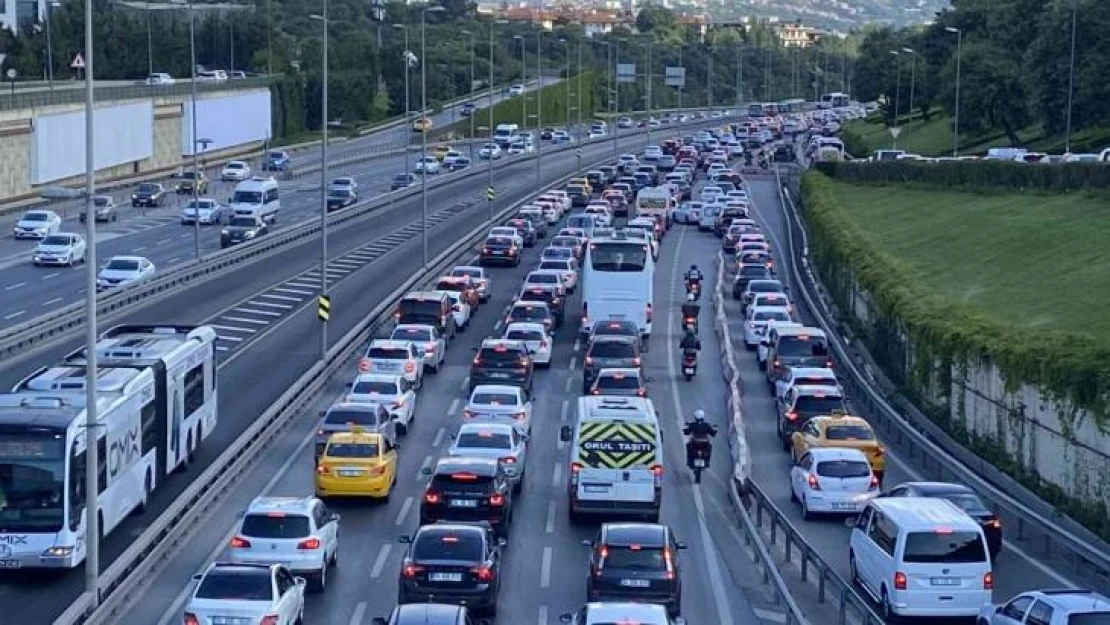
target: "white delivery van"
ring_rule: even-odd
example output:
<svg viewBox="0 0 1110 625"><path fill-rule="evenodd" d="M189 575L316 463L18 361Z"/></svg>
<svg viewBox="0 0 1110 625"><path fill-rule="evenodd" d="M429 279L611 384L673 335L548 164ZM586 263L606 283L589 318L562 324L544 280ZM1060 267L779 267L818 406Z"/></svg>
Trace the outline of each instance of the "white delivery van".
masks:
<svg viewBox="0 0 1110 625"><path fill-rule="evenodd" d="M635 217L652 216L662 215L667 222L671 219L673 211L677 205L675 197L671 189L666 186L643 188L636 196L636 210Z"/></svg>
<svg viewBox="0 0 1110 625"><path fill-rule="evenodd" d="M948 500L937 498L908 497L880 498L871 501L859 516L851 532L849 547L849 563L852 580L870 594L880 605L885 620L889 622L898 617L975 617L983 606L992 602L994 577L986 539L978 522Z"/></svg>
<svg viewBox="0 0 1110 625"><path fill-rule="evenodd" d="M255 177L237 184L229 203L235 216L253 216L272 223L276 222L280 206L278 183L273 177Z"/></svg>
<svg viewBox="0 0 1110 625"><path fill-rule="evenodd" d="M661 507L662 477L664 457L660 425L651 399L637 397L583 396L578 399L577 415L574 426L562 426L560 433L561 440L568 443L570 475L568 482L569 514L573 520L586 515L613 515L640 514L652 522L657 522Z"/></svg>
<svg viewBox="0 0 1110 625"><path fill-rule="evenodd" d="M514 123L503 123L497 125L494 132L493 140L504 148L508 147L516 137L516 135L519 131L519 125Z"/></svg>

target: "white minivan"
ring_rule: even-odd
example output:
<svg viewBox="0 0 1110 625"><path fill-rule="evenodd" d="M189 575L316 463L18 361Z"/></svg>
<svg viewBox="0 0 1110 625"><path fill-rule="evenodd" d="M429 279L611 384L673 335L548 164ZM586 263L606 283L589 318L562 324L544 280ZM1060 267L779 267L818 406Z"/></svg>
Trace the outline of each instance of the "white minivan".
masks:
<svg viewBox="0 0 1110 625"><path fill-rule="evenodd" d="M862 588L880 604L884 621L888 622L900 616L919 617L975 617L983 605L992 602L994 576L986 540L980 525L957 506L945 499L916 497L880 498L871 501L859 516L851 532L849 547L849 563L852 582Z"/></svg>
<svg viewBox="0 0 1110 625"><path fill-rule="evenodd" d="M272 177L255 177L238 183L229 202L231 208L235 216L258 217L271 223L275 223L280 208L280 204L277 181Z"/></svg>

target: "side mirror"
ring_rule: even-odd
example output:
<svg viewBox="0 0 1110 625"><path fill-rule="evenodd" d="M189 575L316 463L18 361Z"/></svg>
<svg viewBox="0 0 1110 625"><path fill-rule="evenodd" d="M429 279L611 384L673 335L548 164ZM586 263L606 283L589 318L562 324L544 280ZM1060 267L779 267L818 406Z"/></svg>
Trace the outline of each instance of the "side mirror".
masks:
<svg viewBox="0 0 1110 625"><path fill-rule="evenodd" d="M568 612L566 613L562 613L559 617L560 623L571 623L573 620L573 615Z"/></svg>
<svg viewBox="0 0 1110 625"><path fill-rule="evenodd" d="M407 535L403 535L397 538L398 543L403 544L412 544L412 540L411 536Z"/></svg>
<svg viewBox="0 0 1110 625"><path fill-rule="evenodd" d="M688 548L687 544L683 542L676 542L676 548L680 550L684 550Z"/></svg>
<svg viewBox="0 0 1110 625"><path fill-rule="evenodd" d="M348 382L344 384L346 388L352 388L353 386L353 382Z"/></svg>
<svg viewBox="0 0 1110 625"><path fill-rule="evenodd" d="M201 581L203 578L203 574L194 574L191 578L192 581Z"/></svg>
<svg viewBox="0 0 1110 625"><path fill-rule="evenodd" d="M560 429L560 441L565 442L569 442L572 437L572 432L570 426L562 426Z"/></svg>
<svg viewBox="0 0 1110 625"><path fill-rule="evenodd" d="M593 541L588 539L585 539L581 541L582 546L593 548Z"/></svg>
<svg viewBox="0 0 1110 625"><path fill-rule="evenodd" d="M384 617L375 617L371 620L372 625L388 625L388 620Z"/></svg>
<svg viewBox="0 0 1110 625"><path fill-rule="evenodd" d="M420 471L422 475L427 476L431 476L433 473L433 469L430 467L423 467Z"/></svg>
<svg viewBox="0 0 1110 625"><path fill-rule="evenodd" d="M329 522L333 522L337 523L341 520L339 519L341 518L339 514L334 513L329 516Z"/></svg>
<svg viewBox="0 0 1110 625"><path fill-rule="evenodd" d="M503 548L507 546L508 545L508 541L504 538L499 538L498 541L498 546Z"/></svg>

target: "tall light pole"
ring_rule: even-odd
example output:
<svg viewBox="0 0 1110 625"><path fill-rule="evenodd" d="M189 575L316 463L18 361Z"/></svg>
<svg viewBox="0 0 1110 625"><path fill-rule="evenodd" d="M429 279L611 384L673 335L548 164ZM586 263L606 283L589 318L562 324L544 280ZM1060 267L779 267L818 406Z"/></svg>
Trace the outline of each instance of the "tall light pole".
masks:
<svg viewBox="0 0 1110 625"><path fill-rule="evenodd" d="M647 61L647 65L645 74L646 86L646 110L648 121L646 137L647 144L650 145L651 141L652 102L652 84L653 80L652 69L652 41L649 39L645 44Z"/></svg>
<svg viewBox="0 0 1110 625"><path fill-rule="evenodd" d="M741 104L743 104L744 98L744 90L743 86L744 82L744 49L745 47L742 38L738 46L738 74L737 78Z"/></svg>
<svg viewBox="0 0 1110 625"><path fill-rule="evenodd" d="M95 347L97 339L97 254L94 198L95 194L94 95L93 0L85 0L85 40L84 44L85 76L85 181L86 243L87 247L85 312L86 316L86 407L86 449L85 498L86 531L85 590L92 595L93 607L98 606L100 601L98 584L99 566L100 521L98 499L99 463L97 385L98 361Z"/></svg>
<svg viewBox="0 0 1110 625"><path fill-rule="evenodd" d="M1065 153L1070 153L1071 149L1072 115L1073 111L1074 82L1077 26L1077 8L1078 0L1073 0L1072 9L1069 71L1066 124L1065 147Z"/></svg>
<svg viewBox="0 0 1110 625"><path fill-rule="evenodd" d="M771 49L769 46L766 50L765 59L764 84L764 100L771 103Z"/></svg>
<svg viewBox="0 0 1110 625"><path fill-rule="evenodd" d="M583 82L582 82L584 70L582 63L582 37L580 36L577 42L577 69L578 73L577 98L577 133L580 140L583 118ZM568 68L569 66L569 51L568 53ZM578 153L581 154L580 147Z"/></svg>
<svg viewBox="0 0 1110 625"><path fill-rule="evenodd" d="M680 110L684 107L682 105L685 79L684 75L682 81L677 88L677 106ZM678 48L678 65L680 68L684 68L683 59L683 52L684 44L680 42Z"/></svg>
<svg viewBox="0 0 1110 625"><path fill-rule="evenodd" d="M898 128L900 123L899 117L900 107L900 86L901 64L901 56L899 52L894 49L889 52L897 58L896 83L896 98L894 116L894 127ZM892 149L897 147L897 137L892 135Z"/></svg>
<svg viewBox="0 0 1110 625"><path fill-rule="evenodd" d="M393 28L404 31L404 49L402 55L402 60L404 64L405 115L405 122L402 126L402 131L405 137L412 132L411 121L410 95L411 91L409 78L410 74L412 54L409 47L409 30L407 25L403 24L393 24ZM407 148L403 157L406 179L410 173L410 166ZM406 149L409 142L405 141Z"/></svg>
<svg viewBox="0 0 1110 625"><path fill-rule="evenodd" d="M429 261L428 230L428 212L427 181L428 173L426 168L427 148L427 128L422 125L421 140L421 160L422 164L421 187L422 209L422 250L423 268L427 270ZM421 11L421 56L420 60L422 97L421 102L422 106L421 117L427 113L427 97L426 74L427 61L426 52L426 17L429 12L444 12L445 8L438 5L425 7Z"/></svg>
<svg viewBox="0 0 1110 625"><path fill-rule="evenodd" d="M620 103L620 79L617 73L620 65L619 48L619 43L628 41L627 38L621 37L616 40L614 51L614 94L616 110L615 113L619 117ZM619 126L615 122L612 129L613 141L613 152L615 156L618 152L618 142Z"/></svg>
<svg viewBox="0 0 1110 625"><path fill-rule="evenodd" d="M465 29L459 32L470 37L470 88L469 93L470 101L473 102L474 96L475 74L475 33ZM469 149L471 161L473 164L474 156L475 116L473 108L471 109L470 118L470 144Z"/></svg>
<svg viewBox="0 0 1110 625"><path fill-rule="evenodd" d="M558 41L563 44L565 59L565 106L566 116L565 121L569 132L569 128L571 121L571 93L570 82L571 60L568 38L562 37Z"/></svg>
<svg viewBox="0 0 1110 625"><path fill-rule="evenodd" d="M329 292L328 267L328 218L327 204L328 174L329 78L329 10L330 0L323 0L323 15L310 15L310 19L319 20L322 24L322 58L321 75L322 92L321 115L321 160L320 195L321 245L319 294L321 298L327 297ZM319 354L321 361L326 359L328 347L328 321L321 318L319 322Z"/></svg>
<svg viewBox="0 0 1110 625"><path fill-rule="evenodd" d="M194 230L194 248L196 260L201 260L201 231L199 215L199 185L201 173L198 149L199 142L198 137L197 82L197 69L195 30L195 16L193 0L187 0L187 7L189 19L191 75L190 85L191 129L193 172Z"/></svg>
<svg viewBox="0 0 1110 625"><path fill-rule="evenodd" d="M488 69L488 123L487 142L489 146L489 159L487 190L494 190L494 155L493 150L495 145L493 141L494 124L494 36L497 20L490 23L489 32ZM488 220L492 222L494 199L488 193L487 196Z"/></svg>
<svg viewBox="0 0 1110 625"><path fill-rule="evenodd" d="M543 124L542 111L543 67L542 41L544 32L543 21L543 0L540 0L539 12L537 21L536 48L537 78L536 96L537 106L537 126L534 144L536 153L536 184L539 185L542 179L541 172L542 143L539 139Z"/></svg>
<svg viewBox="0 0 1110 625"><path fill-rule="evenodd" d="M711 109L713 105L713 76L714 72L713 65L714 48L709 44L707 47L707 92L706 90L707 101L706 99L707 109Z"/></svg>
<svg viewBox="0 0 1110 625"><path fill-rule="evenodd" d="M513 35L513 41L519 41L521 45L521 56L522 66L521 85L523 90L526 82L526 50L527 44L525 38L520 35ZM523 131L527 124L527 98L526 91L521 93L521 130ZM492 135L492 126L491 133Z"/></svg>
<svg viewBox="0 0 1110 625"><path fill-rule="evenodd" d="M146 29L148 52L148 76L153 73L153 61L152 28L152 21L151 4L149 0L147 0L145 4L146 10Z"/></svg>
<svg viewBox="0 0 1110 625"><path fill-rule="evenodd" d="M953 33L957 35L956 74L955 103L953 133L953 157L958 157L959 147L959 128L960 106L961 59L962 47L962 31L958 28L950 26L944 28L948 33Z"/></svg>
<svg viewBox="0 0 1110 625"><path fill-rule="evenodd" d="M50 90L53 90L54 69L53 60L53 51L51 27L52 16L51 15L52 8L60 4L54 0L48 0L45 6L45 17L47 64L47 69L46 76Z"/></svg>
<svg viewBox="0 0 1110 625"><path fill-rule="evenodd" d="M911 48L907 47L903 47L901 51L910 55L911 57L911 75L910 98L908 113L911 121L913 116L915 92L916 78L916 52Z"/></svg>

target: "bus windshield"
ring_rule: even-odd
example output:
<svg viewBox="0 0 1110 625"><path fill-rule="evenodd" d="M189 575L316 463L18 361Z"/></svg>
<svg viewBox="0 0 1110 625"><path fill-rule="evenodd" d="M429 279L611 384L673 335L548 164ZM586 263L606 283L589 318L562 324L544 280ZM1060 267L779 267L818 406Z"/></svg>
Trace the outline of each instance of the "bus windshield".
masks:
<svg viewBox="0 0 1110 625"><path fill-rule="evenodd" d="M59 434L0 432L0 532L6 533L21 532L56 532L62 530L64 514L64 486L66 465L64 451L64 437Z"/></svg>
<svg viewBox="0 0 1110 625"><path fill-rule="evenodd" d="M262 193L257 191L235 191L232 202L238 204L262 204Z"/></svg>
<svg viewBox="0 0 1110 625"><path fill-rule="evenodd" d="M592 271L619 272L642 272L646 266L648 255L647 246L639 243L628 243L606 242L591 245L589 254Z"/></svg>

